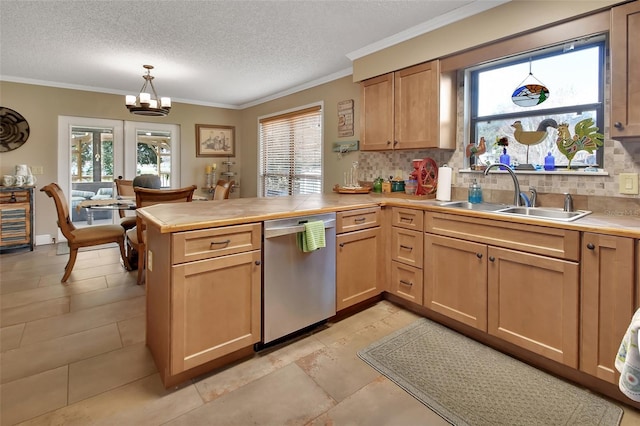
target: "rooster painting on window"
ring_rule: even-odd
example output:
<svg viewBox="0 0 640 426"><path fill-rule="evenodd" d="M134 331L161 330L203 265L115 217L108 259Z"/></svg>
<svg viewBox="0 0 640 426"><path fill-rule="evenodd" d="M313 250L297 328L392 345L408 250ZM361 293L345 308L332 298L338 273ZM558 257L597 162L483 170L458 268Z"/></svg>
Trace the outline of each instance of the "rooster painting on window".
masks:
<svg viewBox="0 0 640 426"><path fill-rule="evenodd" d="M572 160L579 151L584 150L591 154L599 147L603 145L604 135L598 132L599 128L595 126L592 118L587 118L577 123L574 128L574 136L572 137L569 131L567 123L558 124L558 137L556 143L558 149L568 160L567 169L570 169Z"/></svg>
<svg viewBox="0 0 640 426"><path fill-rule="evenodd" d="M515 121L511 126L515 129L514 134L514 139L520 143L527 146L526 162L529 163L529 146L541 143L548 135L548 127L557 128L558 126L557 122L554 119L548 118L541 121L538 126L537 130L533 131L524 131L521 121Z"/></svg>

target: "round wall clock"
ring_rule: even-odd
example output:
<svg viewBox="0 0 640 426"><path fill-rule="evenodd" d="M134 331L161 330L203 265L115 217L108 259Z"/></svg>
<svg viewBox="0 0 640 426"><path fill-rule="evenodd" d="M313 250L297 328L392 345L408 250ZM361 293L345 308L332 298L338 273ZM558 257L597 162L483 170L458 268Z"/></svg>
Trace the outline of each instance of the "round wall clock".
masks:
<svg viewBox="0 0 640 426"><path fill-rule="evenodd" d="M0 107L0 153L14 150L20 147L27 141L30 132L28 123L22 115L12 109L4 107Z"/></svg>

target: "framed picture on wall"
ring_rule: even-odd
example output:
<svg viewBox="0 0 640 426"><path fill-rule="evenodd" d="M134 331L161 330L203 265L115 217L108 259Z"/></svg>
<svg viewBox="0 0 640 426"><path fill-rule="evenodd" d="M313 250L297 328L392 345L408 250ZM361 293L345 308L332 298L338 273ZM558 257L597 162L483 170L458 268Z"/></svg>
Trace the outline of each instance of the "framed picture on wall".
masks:
<svg viewBox="0 0 640 426"><path fill-rule="evenodd" d="M196 124L196 157L222 157L235 156L235 126L210 125L204 124Z"/></svg>

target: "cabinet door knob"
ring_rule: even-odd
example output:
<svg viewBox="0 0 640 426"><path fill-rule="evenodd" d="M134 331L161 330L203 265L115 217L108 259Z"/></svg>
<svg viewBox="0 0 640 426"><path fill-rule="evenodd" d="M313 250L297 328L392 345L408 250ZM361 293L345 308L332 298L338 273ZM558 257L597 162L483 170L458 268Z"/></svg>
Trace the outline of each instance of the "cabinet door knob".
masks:
<svg viewBox="0 0 640 426"><path fill-rule="evenodd" d="M412 282L404 280L403 280L398 281L402 284L409 286L412 286L413 284Z"/></svg>
<svg viewBox="0 0 640 426"><path fill-rule="evenodd" d="M492 263L493 262L495 261L495 257L494 256L490 256L489 259Z"/></svg>
<svg viewBox="0 0 640 426"><path fill-rule="evenodd" d="M259 266L260 264L261 266L261 261L260 260L256 260L255 263L255 265Z"/></svg>
<svg viewBox="0 0 640 426"><path fill-rule="evenodd" d="M595 247L593 243L589 243L588 242L587 247L590 250L594 250L595 248Z"/></svg>
<svg viewBox="0 0 640 426"><path fill-rule="evenodd" d="M397 140L396 141L395 140L393 144L395 148L396 145L397 147L398 141Z"/></svg>
<svg viewBox="0 0 640 426"><path fill-rule="evenodd" d="M624 128L623 124L620 122L616 122L615 121L614 126L616 129L620 129L620 130Z"/></svg>
<svg viewBox="0 0 640 426"><path fill-rule="evenodd" d="M345 246L345 243L341 243L340 242L339 247L341 247L341 248Z"/></svg>
<svg viewBox="0 0 640 426"><path fill-rule="evenodd" d="M481 253L477 253L476 255L478 259L481 259L483 256L483 254Z"/></svg>
<svg viewBox="0 0 640 426"><path fill-rule="evenodd" d="M387 142L387 145L391 145L391 141L389 139Z"/></svg>

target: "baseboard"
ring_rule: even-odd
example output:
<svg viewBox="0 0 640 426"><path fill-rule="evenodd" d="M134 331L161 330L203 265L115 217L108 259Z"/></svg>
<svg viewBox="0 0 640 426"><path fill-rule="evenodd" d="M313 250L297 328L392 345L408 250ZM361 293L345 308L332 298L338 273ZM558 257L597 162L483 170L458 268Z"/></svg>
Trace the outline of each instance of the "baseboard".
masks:
<svg viewBox="0 0 640 426"><path fill-rule="evenodd" d="M36 246L55 244L54 240L50 234L44 234L42 235L36 235L35 237L35 241L34 241Z"/></svg>

